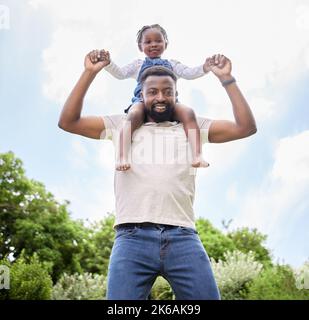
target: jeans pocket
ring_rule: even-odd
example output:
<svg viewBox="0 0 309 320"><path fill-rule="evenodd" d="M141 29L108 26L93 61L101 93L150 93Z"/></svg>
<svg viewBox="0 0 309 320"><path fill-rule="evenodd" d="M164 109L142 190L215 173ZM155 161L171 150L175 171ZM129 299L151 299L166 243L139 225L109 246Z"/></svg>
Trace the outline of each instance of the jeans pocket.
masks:
<svg viewBox="0 0 309 320"><path fill-rule="evenodd" d="M120 237L123 236L128 236L132 235L136 233L138 229L136 226L131 226L133 227L121 227L116 230L116 232L115 239Z"/></svg>
<svg viewBox="0 0 309 320"><path fill-rule="evenodd" d="M181 232L181 233L186 234L190 234L188 235L198 234L198 232L194 229L193 228L180 226L179 229Z"/></svg>

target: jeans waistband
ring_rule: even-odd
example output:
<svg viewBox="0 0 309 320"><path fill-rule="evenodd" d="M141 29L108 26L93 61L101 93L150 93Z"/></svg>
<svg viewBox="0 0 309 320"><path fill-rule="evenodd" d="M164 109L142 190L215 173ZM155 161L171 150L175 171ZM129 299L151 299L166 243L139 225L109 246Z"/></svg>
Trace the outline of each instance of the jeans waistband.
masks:
<svg viewBox="0 0 309 320"><path fill-rule="evenodd" d="M157 229L164 228L169 229L173 228L177 228L179 226L163 224L159 224L147 222L142 222L144 223L127 223L119 224L116 226L115 227L116 230L118 230L118 228L127 227L131 227L148 228L146 227L155 228L159 228Z"/></svg>

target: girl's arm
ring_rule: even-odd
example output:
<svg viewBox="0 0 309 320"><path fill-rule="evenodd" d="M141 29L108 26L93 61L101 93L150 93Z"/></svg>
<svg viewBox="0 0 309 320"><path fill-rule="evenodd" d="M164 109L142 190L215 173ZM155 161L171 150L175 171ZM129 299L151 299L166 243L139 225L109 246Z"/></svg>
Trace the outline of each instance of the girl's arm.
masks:
<svg viewBox="0 0 309 320"><path fill-rule="evenodd" d="M141 64L141 60L138 59L133 61L133 62L122 67L117 66L112 60L105 68L105 70L110 73L110 74L116 78L121 80L131 78L137 79L139 68L140 70Z"/></svg>
<svg viewBox="0 0 309 320"><path fill-rule="evenodd" d="M203 64L192 68L187 66L176 60L170 60L170 62L172 66L174 72L178 78L183 78L189 80L191 80L199 78L205 75L204 65Z"/></svg>

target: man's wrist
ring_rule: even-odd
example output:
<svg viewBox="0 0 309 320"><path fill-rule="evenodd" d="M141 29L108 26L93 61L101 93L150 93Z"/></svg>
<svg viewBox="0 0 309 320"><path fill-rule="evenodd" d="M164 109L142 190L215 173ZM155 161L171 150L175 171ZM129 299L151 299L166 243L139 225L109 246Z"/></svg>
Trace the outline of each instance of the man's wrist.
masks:
<svg viewBox="0 0 309 320"><path fill-rule="evenodd" d="M221 83L225 81L228 81L235 78L230 74L226 75L224 75L218 76L218 80L219 79Z"/></svg>
<svg viewBox="0 0 309 320"><path fill-rule="evenodd" d="M233 76L229 74L230 75L226 75L218 77L223 87L225 87L235 82L236 82L236 80Z"/></svg>
<svg viewBox="0 0 309 320"><path fill-rule="evenodd" d="M83 74L88 77L93 78L95 78L98 72L96 71L91 70L87 69L84 69L84 70Z"/></svg>

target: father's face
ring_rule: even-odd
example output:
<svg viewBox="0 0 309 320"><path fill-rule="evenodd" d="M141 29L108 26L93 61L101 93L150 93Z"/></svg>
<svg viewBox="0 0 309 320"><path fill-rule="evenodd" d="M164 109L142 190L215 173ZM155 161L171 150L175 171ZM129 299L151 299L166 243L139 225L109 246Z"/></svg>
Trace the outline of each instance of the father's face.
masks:
<svg viewBox="0 0 309 320"><path fill-rule="evenodd" d="M160 122L165 121L170 121L174 112L175 105L176 101L176 85L173 79L169 76L150 76L145 80L142 91L142 95L144 102L148 121Z"/></svg>

